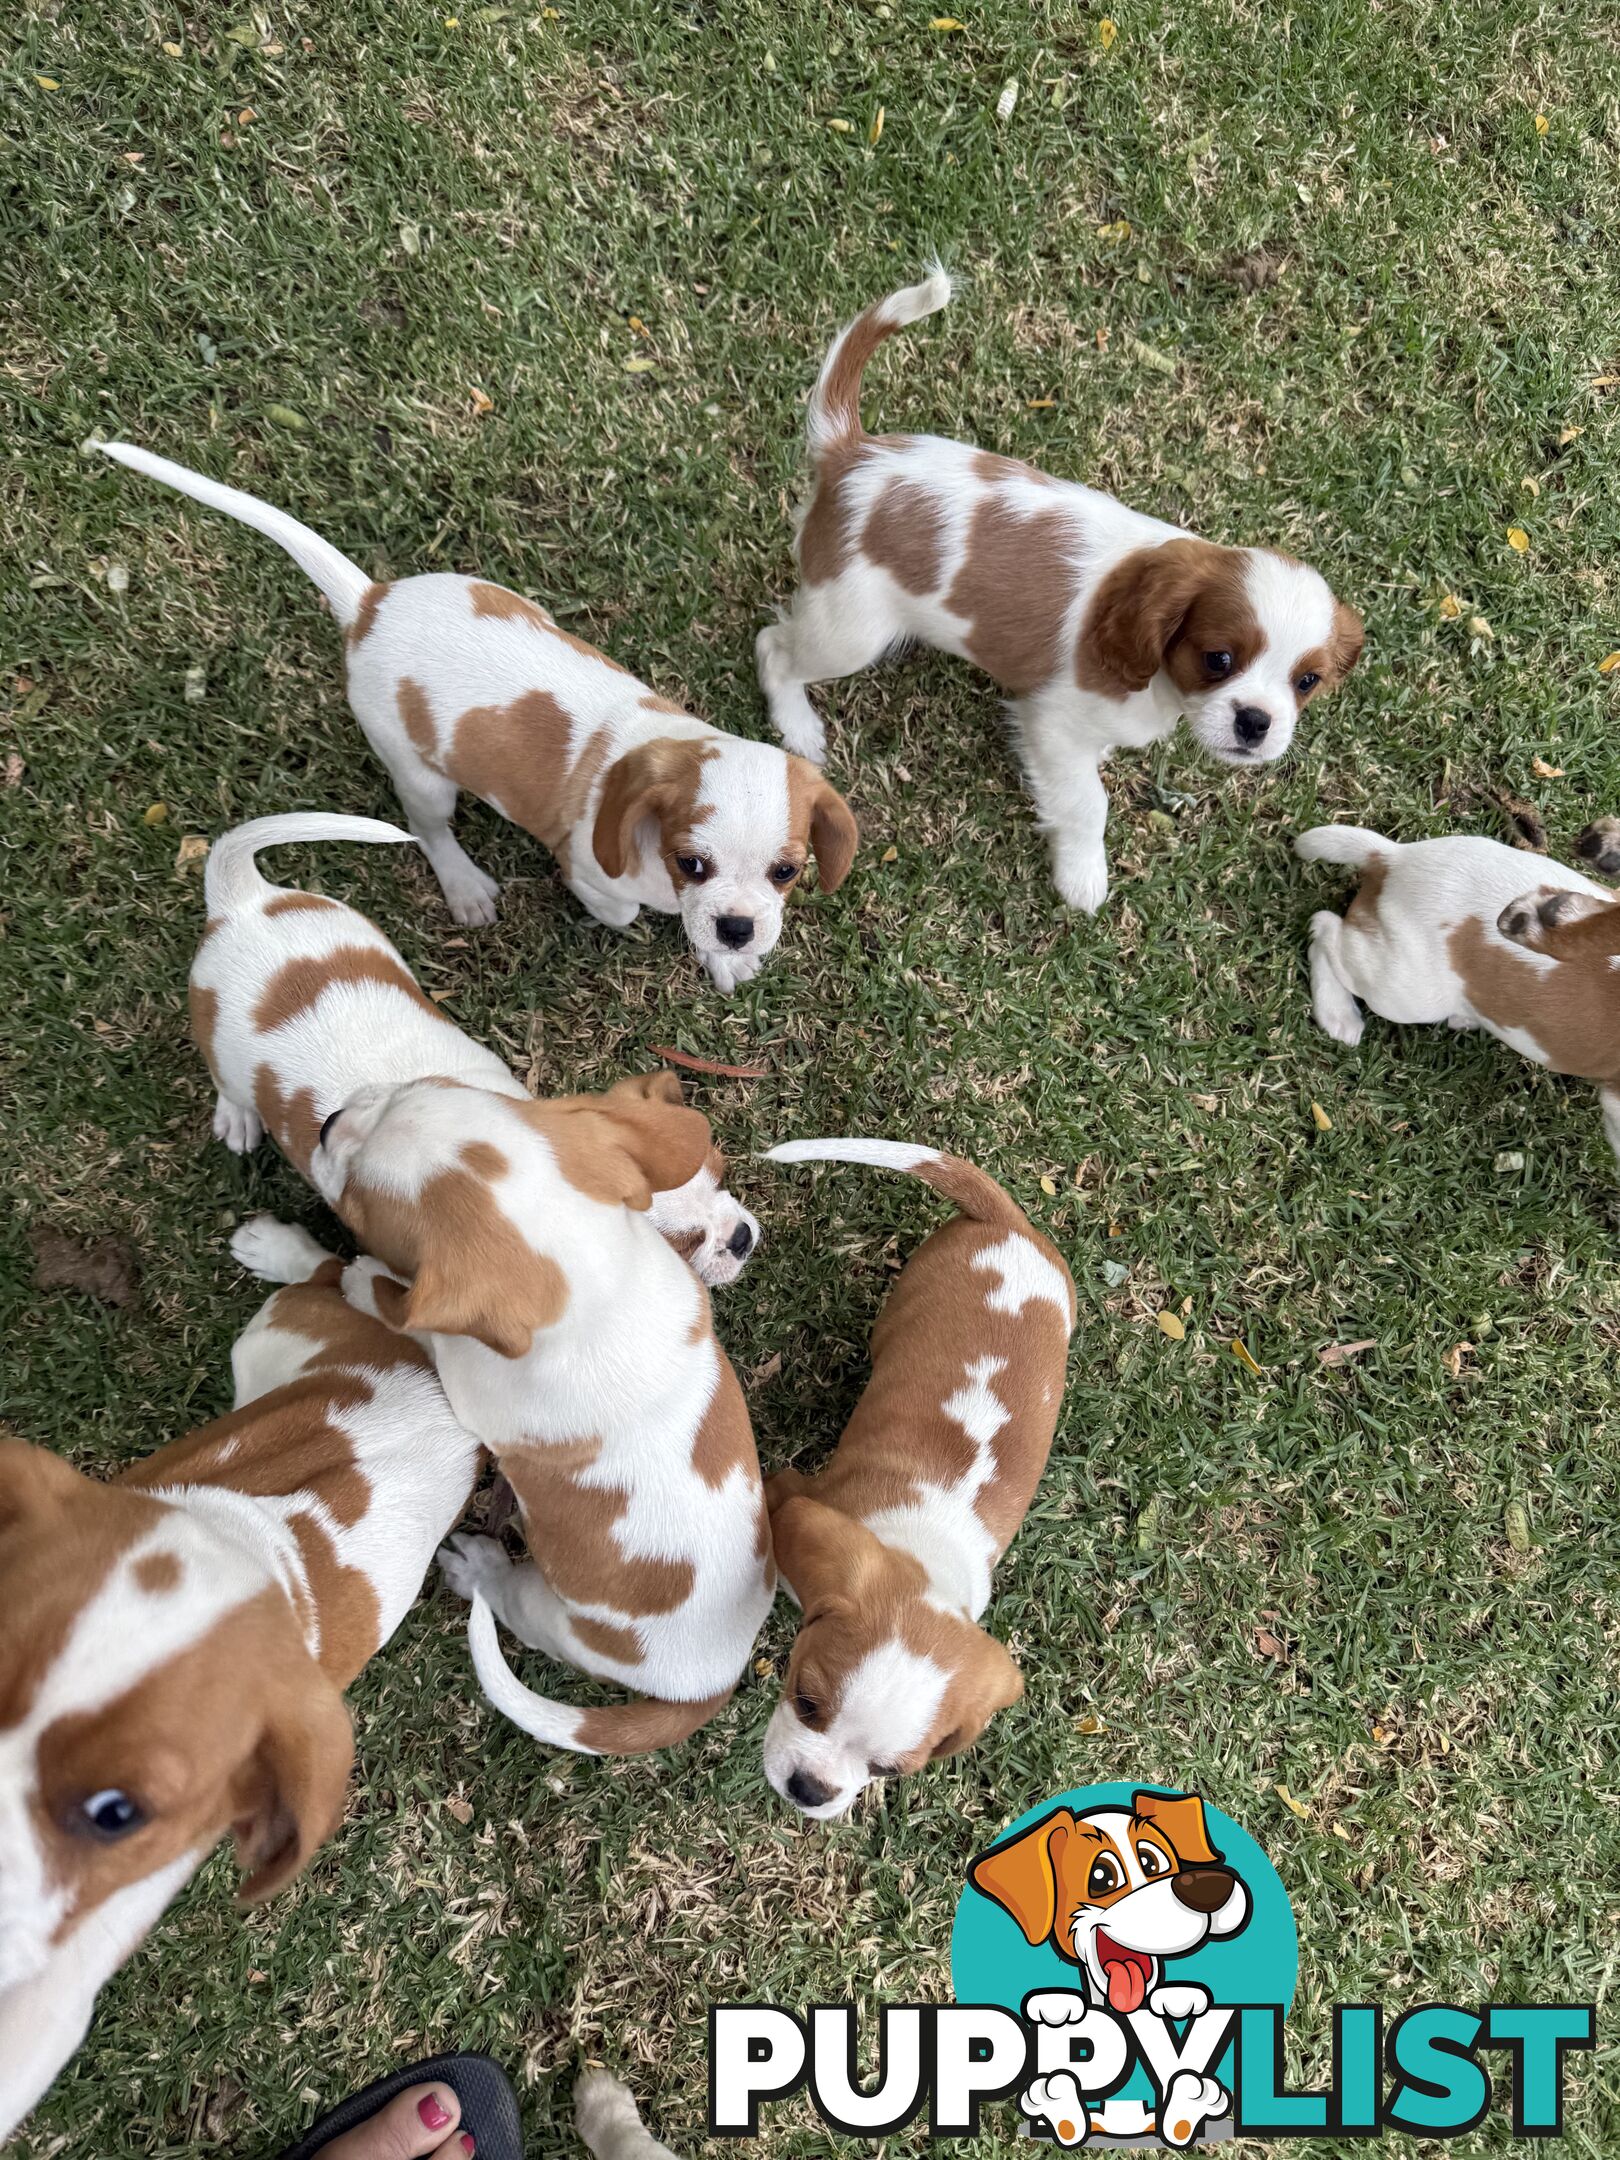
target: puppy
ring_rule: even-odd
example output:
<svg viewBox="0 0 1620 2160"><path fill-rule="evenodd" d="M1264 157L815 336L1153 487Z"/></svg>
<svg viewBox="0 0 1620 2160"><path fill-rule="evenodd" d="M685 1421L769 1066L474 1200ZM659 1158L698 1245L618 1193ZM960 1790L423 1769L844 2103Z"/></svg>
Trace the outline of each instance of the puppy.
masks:
<svg viewBox="0 0 1620 2160"><path fill-rule="evenodd" d="M764 1746L768 1782L807 1816L825 1820L845 1813L869 1780L906 1774L972 1744L992 1714L1020 1698L1023 1679L1004 1647L976 1624L990 1597L992 1568L1015 1536L1047 1458L1061 1403L1075 1296L1065 1261L996 1183L971 1164L921 1147L876 1140L839 1139L787 1143L768 1152L773 1161L849 1160L916 1174L961 1211L925 1241L898 1277L872 1336L872 1375L829 1465L813 1479L787 1469L766 1488L777 1563L804 1615Z"/></svg>
<svg viewBox="0 0 1620 2160"><path fill-rule="evenodd" d="M458 1537L442 1556L447 1580L472 1603L469 1632L475 1667L489 1701L540 1741L585 1753L636 1753L674 1744L706 1723L730 1696L775 1593L768 1524L749 1417L734 1373L714 1337L707 1290L644 1219L653 1192L686 1184L706 1159L709 1129L697 1111L654 1101L627 1109L607 1098L538 1104L431 1081L370 1091L328 1120L315 1151L316 1182L337 1193L363 1247L412 1280L408 1291L385 1279L356 1287L370 1309L428 1345L455 1414L490 1448L517 1498L532 1559L515 1566L495 1539ZM496 1639L497 1619L529 1646L638 1693L629 1704L579 1711L533 1693L509 1672Z"/></svg>
<svg viewBox="0 0 1620 2160"><path fill-rule="evenodd" d="M1362 623L1315 571L1276 551L1219 546L1027 465L933 436L867 436L858 410L862 371L882 340L946 306L951 280L940 270L867 309L834 342L810 400L808 432L814 489L796 535L801 587L789 609L757 639L758 671L773 723L788 748L820 763L825 735L804 685L847 676L911 639L975 662L1009 693L1012 726L1064 901L1092 912L1108 893L1102 761L1117 747L1141 747L1169 735L1184 714L1201 746L1228 766L1264 765L1286 753L1303 706L1341 683L1362 651Z"/></svg>
<svg viewBox="0 0 1620 2160"><path fill-rule="evenodd" d="M726 735L659 697L603 654L560 629L545 611L506 589L463 576L437 573L379 585L308 528L259 500L127 444L107 443L104 453L263 532L284 548L319 587L344 631L350 708L394 782L408 821L433 866L454 919L469 924L492 922L499 888L461 849L449 827L460 790L472 793L541 841L555 856L571 891L598 922L624 928L644 907L678 916L716 987L726 994L755 975L780 935L785 898L814 854L823 891L834 892L848 874L859 836L850 809L813 766L769 746Z"/></svg>
<svg viewBox="0 0 1620 2160"><path fill-rule="evenodd" d="M401 830L375 820L306 814L254 821L227 834L212 848L204 875L208 921L190 976L191 1029L218 1090L214 1132L235 1153L255 1147L266 1130L304 1176L315 1182L315 1147L324 1119L362 1089L433 1076L523 1103L531 1098L496 1054L473 1042L421 991L392 943L360 912L317 894L269 885L256 867L258 848L301 840L408 841ZM704 1164L680 1191L655 1193L650 1217L706 1282L719 1287L734 1280L759 1239L759 1223L724 1188L724 1158L713 1148ZM663 1073L623 1080L605 1097L635 1116L641 1103L682 1101L676 1076ZM324 1188L321 1196L341 1211L339 1193Z"/></svg>
<svg viewBox="0 0 1620 2160"><path fill-rule="evenodd" d="M1342 1043L1358 1044L1364 1025L1358 999L1381 1017L1402 1024L1445 1022L1455 1029L1481 1027L1540 1065L1598 1083L1606 1136L1620 1158L1620 997L1614 963L1620 955L1620 904L1611 892L1549 858L1535 858L1486 837L1458 836L1405 845L1356 826L1323 826L1300 834L1295 847L1301 859L1356 866L1361 885L1344 918L1323 910L1311 918L1310 963L1313 1014L1319 1026Z"/></svg>
<svg viewBox="0 0 1620 2160"><path fill-rule="evenodd" d="M1097 1807L1077 1816L1063 1807L975 1860L968 1874L973 1887L1008 1911L1030 1945L1048 1944L1058 1957L1079 1969L1085 1996L1059 1989L1037 1992L1025 2000L1025 2015L1038 2025L1062 2027L1083 2024L1085 2003L1103 2004L1122 2021L1145 2012L1159 2021L1190 2019L1211 2008L1210 1992L1195 1982L1165 1983L1165 1964L1243 1931L1253 1907L1248 1887L1210 1842L1203 1802L1194 1794L1134 1792L1130 1807ZM1217 2080L1181 2070L1171 2079L1157 2120L1143 2121L1138 2103L1106 2103L1094 2116L1071 2071L1037 2077L1019 2097L1025 2115L1047 2121L1064 2146L1084 2145L1090 2135L1139 2135L1155 2131L1174 2149L1185 2149L1204 2124L1228 2111L1231 2098Z"/></svg>
<svg viewBox="0 0 1620 2160"><path fill-rule="evenodd" d="M0 1442L0 2143L33 2106L83 2039L96 1996L227 1831L233 1831L251 1903L290 1883L338 1824L354 1748L342 1692L393 1633L417 1595L434 1550L462 1512L481 1464L479 1444L455 1421L424 1352L344 1300L341 1265L301 1231L261 1217L239 1230L231 1248L246 1267L292 1286L272 1296L233 1347L236 1409L101 1485L41 1448Z"/></svg>

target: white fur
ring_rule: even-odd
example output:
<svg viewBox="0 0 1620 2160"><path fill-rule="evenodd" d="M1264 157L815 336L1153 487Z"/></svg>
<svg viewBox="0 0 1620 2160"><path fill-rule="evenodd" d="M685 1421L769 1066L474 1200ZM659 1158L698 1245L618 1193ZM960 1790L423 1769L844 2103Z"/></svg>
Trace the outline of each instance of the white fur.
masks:
<svg viewBox="0 0 1620 2160"><path fill-rule="evenodd" d="M475 612L472 578L437 572L388 585L368 632L349 654L348 695L355 718L394 782L402 807L458 923L493 922L500 888L465 852L450 831L460 789L444 770L444 754L462 716L540 691L553 697L569 718L572 753L601 732L608 746L567 839L568 885L588 912L608 926L626 927L644 906L680 919L715 986L727 994L755 975L781 933L785 890L769 877L789 840L787 760L778 748L732 736L686 714L659 710L648 687L598 654L578 648L543 624ZM677 891L651 827L637 865L610 879L592 850L596 815L612 763L640 745L667 738L698 740L713 754L704 765L698 805L707 811L698 832L714 874ZM352 561L285 512L131 445L107 442L103 453L263 532L287 550L326 595L340 624L351 626L372 583ZM412 739L401 714L401 685L410 682L424 694L436 740L430 756ZM747 920L754 928L742 950L729 946L716 927L722 915ZM484 798L504 816L514 813L497 789Z"/></svg>
<svg viewBox="0 0 1620 2160"><path fill-rule="evenodd" d="M1361 1006L1398 1025L1447 1024L1458 1029L1482 1028L1535 1063L1547 1063L1537 1040L1520 1029L1497 1024L1474 1007L1449 955L1448 940L1455 929L1469 920L1480 923L1488 944L1509 949L1522 964L1545 972L1558 968L1559 960L1503 938L1497 920L1507 905L1541 886L1570 891L1612 906L1614 894L1550 857L1534 857L1486 837L1465 834L1404 845L1359 826L1312 828L1296 838L1296 853L1304 860L1363 867L1376 855L1388 866L1371 925L1358 924L1324 909L1311 918L1310 967L1313 1016L1326 1033L1351 1046L1360 1041L1364 1025ZM1606 1134L1620 1159L1620 1089L1600 1088Z"/></svg>
<svg viewBox="0 0 1620 2160"><path fill-rule="evenodd" d="M630 2091L617 2079L598 2069L585 2072L574 2087L574 2115L576 2132L596 2160L676 2160L676 2156L646 2129Z"/></svg>
<svg viewBox="0 0 1620 2160"><path fill-rule="evenodd" d="M1267 645L1248 670L1189 698L1162 668L1145 690L1118 699L1081 689L1074 673L1080 627L1101 580L1126 554L1193 535L1083 485L1021 476L991 485L974 471L975 447L939 437L865 438L862 458L844 479L842 499L852 532L860 530L877 495L901 478L925 490L943 515L942 570L932 593L918 596L856 549L838 577L802 588L755 642L758 673L773 725L788 748L819 764L826 756L825 728L806 695L806 685L847 677L913 640L966 659L972 626L944 604L964 558L972 516L987 493L999 490L1023 513L1064 512L1070 521L1078 585L1059 639L1060 660L1050 681L1010 704L1012 727L1041 827L1050 839L1056 885L1066 903L1089 912L1101 906L1108 892L1102 764L1117 748L1142 748L1170 734L1184 715L1200 745L1224 765L1259 765L1285 755L1298 718L1293 676L1302 655L1327 641L1334 625L1334 595L1315 570L1257 550L1248 554L1247 589ZM945 305L951 288L942 275L889 297L879 319L907 324ZM809 431L813 461L849 434L823 404L824 384L849 328L834 344L811 404ZM1260 707L1272 724L1258 747L1240 740L1234 722L1239 706Z"/></svg>
<svg viewBox="0 0 1620 2160"><path fill-rule="evenodd" d="M0 1738L0 2144L44 2092L85 2035L97 1992L133 1951L207 1855L202 1847L117 1893L75 1925L61 1892L50 1883L29 1816L40 1738L55 1722L112 1704L158 1668L201 1641L234 1609L278 1585L291 1596L308 1591L307 1573L287 1520L294 1513L317 1513L342 1565L363 1572L377 1599L383 1643L417 1597L434 1551L465 1504L480 1462L479 1444L458 1425L431 1373L414 1366L365 1367L370 1400L332 1413L371 1488L372 1504L347 1527L317 1508L312 1495L266 1496L210 1485L145 1488L142 1495L163 1509L158 1524L133 1544L86 1602L23 1719ZM263 1305L233 1350L237 1408L299 1378L324 1347L273 1321L278 1300ZM279 1280L304 1281L329 1256L305 1233L260 1217L232 1240L240 1258L262 1254ZM139 1590L133 1569L154 1554L170 1554L181 1566L176 1587L157 1600ZM313 1616L304 1636L312 1654L319 1652L319 1625Z"/></svg>

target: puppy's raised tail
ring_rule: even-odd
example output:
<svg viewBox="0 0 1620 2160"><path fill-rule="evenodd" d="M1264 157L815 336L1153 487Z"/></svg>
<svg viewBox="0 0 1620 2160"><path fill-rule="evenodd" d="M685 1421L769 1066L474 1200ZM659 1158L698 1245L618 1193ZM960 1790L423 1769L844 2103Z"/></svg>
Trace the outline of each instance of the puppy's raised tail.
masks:
<svg viewBox="0 0 1620 2160"><path fill-rule="evenodd" d="M964 1159L909 1143L863 1138L830 1138L784 1142L766 1151L766 1159L786 1163L818 1161L850 1162L915 1175L952 1203L960 1213L975 1221L1030 1230L1029 1218L1005 1190L984 1171Z"/></svg>
<svg viewBox="0 0 1620 2160"><path fill-rule="evenodd" d="M1349 866L1360 867L1376 856L1393 854L1398 844L1369 829L1351 825L1326 825L1307 830L1297 836L1294 845L1296 856L1307 861L1320 861Z"/></svg>
<svg viewBox="0 0 1620 2160"><path fill-rule="evenodd" d="M106 456L230 516L276 541L309 576L326 598L338 623L346 630L353 623L373 580L335 547L287 513L246 492L212 480L135 445L114 441L95 445Z"/></svg>
<svg viewBox="0 0 1620 2160"><path fill-rule="evenodd" d="M860 391L864 370L878 346L894 333L943 309L952 297L952 279L936 261L922 282L896 291L867 308L842 331L827 355L809 402L808 432L812 458L818 460L827 450L861 439Z"/></svg>
<svg viewBox="0 0 1620 2160"><path fill-rule="evenodd" d="M645 1697L605 1708L581 1709L548 1699L530 1690L511 1671L500 1648L493 1610L477 1591L471 1601L468 1634L475 1671L487 1700L513 1723L542 1743L589 1755L626 1755L647 1753L677 1744L709 1722L732 1696L733 1688L704 1701L670 1702Z"/></svg>
<svg viewBox="0 0 1620 2160"><path fill-rule="evenodd" d="M411 843L413 836L401 828L373 818L322 813L292 813L252 820L226 833L212 847L207 860L204 884L208 917L225 916L252 905L279 890L260 874L254 857L266 846L328 840L346 840L377 844Z"/></svg>

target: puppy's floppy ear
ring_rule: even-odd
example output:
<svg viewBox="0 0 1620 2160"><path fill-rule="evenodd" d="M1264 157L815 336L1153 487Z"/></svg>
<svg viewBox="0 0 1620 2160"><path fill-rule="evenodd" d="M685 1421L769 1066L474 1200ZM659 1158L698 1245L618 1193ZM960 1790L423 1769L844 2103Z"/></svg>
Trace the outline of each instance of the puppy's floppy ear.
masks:
<svg viewBox="0 0 1620 2160"><path fill-rule="evenodd" d="M601 869L610 879L625 875L637 826L656 817L662 826L684 803L688 814L696 800L702 763L715 752L698 739L668 737L643 743L626 752L609 768L593 829L592 850Z"/></svg>
<svg viewBox="0 0 1620 2160"><path fill-rule="evenodd" d="M1138 1791L1132 1797L1132 1812L1162 1830L1180 1860L1190 1866L1209 1866L1217 1863L1221 1857L1210 1844L1202 1799L1196 1795Z"/></svg>
<svg viewBox="0 0 1620 2160"><path fill-rule="evenodd" d="M771 1503L770 1527L777 1568L790 1585L807 1619L814 1617L815 1608L831 1603L853 1604L882 1568L885 1550L865 1525L818 1500L788 1489L780 1501Z"/></svg>
<svg viewBox="0 0 1620 2160"><path fill-rule="evenodd" d="M354 1754L352 1727L342 1696L305 1653L300 1666L282 1678L254 1755L239 1773L234 1796L234 1830L239 1864L247 1871L238 1896L243 1905L261 1902L294 1880L339 1822Z"/></svg>
<svg viewBox="0 0 1620 2160"><path fill-rule="evenodd" d="M820 887L827 892L835 892L846 878L852 864L859 840L858 825L846 802L829 784L822 779L812 793L809 844L816 860Z"/></svg>
<svg viewBox="0 0 1620 2160"><path fill-rule="evenodd" d="M619 1143L639 1173L640 1182L626 1200L632 1207L647 1208L654 1193L676 1190L688 1183L705 1166L712 1140L709 1122L701 1112L665 1098L615 1098L611 1095L602 1099L602 1108L616 1130Z"/></svg>
<svg viewBox="0 0 1620 2160"><path fill-rule="evenodd" d="M1004 1908L1014 1919L1029 1944L1040 1944L1051 1936L1058 1919L1058 1881L1062 1854L1075 1825L1075 1816L1061 1808L1009 1841L979 1856L970 1866L967 1878L975 1889Z"/></svg>
<svg viewBox="0 0 1620 2160"><path fill-rule="evenodd" d="M1202 539L1184 538L1132 551L1103 577L1080 628L1076 673L1081 687L1116 697L1144 690L1164 664L1166 654L1204 585L1224 567L1231 552Z"/></svg>
<svg viewBox="0 0 1620 2160"><path fill-rule="evenodd" d="M667 1067L653 1072L623 1077L605 1092L605 1099L611 1103L618 1100L660 1102L678 1106L684 1104L684 1092L679 1076Z"/></svg>
<svg viewBox="0 0 1620 2160"><path fill-rule="evenodd" d="M72 1503L76 1498L102 1489L69 1464L46 1449L28 1443L0 1429L0 1532Z"/></svg>
<svg viewBox="0 0 1620 2160"><path fill-rule="evenodd" d="M947 1697L947 1713L953 1720L943 1739L930 1751L932 1760L962 1752L976 1741L993 1715L1022 1698L1025 1679L1004 1645L985 1630L973 1628L965 1656L958 1667Z"/></svg>
<svg viewBox="0 0 1620 2160"><path fill-rule="evenodd" d="M1332 662L1340 681L1353 670L1361 658L1365 640L1364 624L1358 612L1343 602L1336 600L1329 649Z"/></svg>
<svg viewBox="0 0 1620 2160"><path fill-rule="evenodd" d="M556 1261L531 1249L520 1255L472 1249L450 1240L426 1255L408 1292L393 1284L378 1283L377 1298L380 1316L398 1332L462 1336L474 1339L501 1356L514 1359L527 1355L536 1332L555 1323L568 1303L567 1283Z"/></svg>

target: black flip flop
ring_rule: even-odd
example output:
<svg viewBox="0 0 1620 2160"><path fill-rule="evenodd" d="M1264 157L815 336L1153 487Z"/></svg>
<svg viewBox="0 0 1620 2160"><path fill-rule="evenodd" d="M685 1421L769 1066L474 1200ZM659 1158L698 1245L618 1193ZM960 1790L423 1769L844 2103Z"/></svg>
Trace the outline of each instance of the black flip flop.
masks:
<svg viewBox="0 0 1620 2160"><path fill-rule="evenodd" d="M488 2056L459 2053L433 2058L390 2074L333 2108L280 2160L314 2160L324 2146L371 2119L399 2094L415 2085L437 2083L450 2087L461 2104L461 2119L454 2136L469 2134L475 2139L478 2160L525 2160L521 2121L516 2094L506 2074Z"/></svg>

